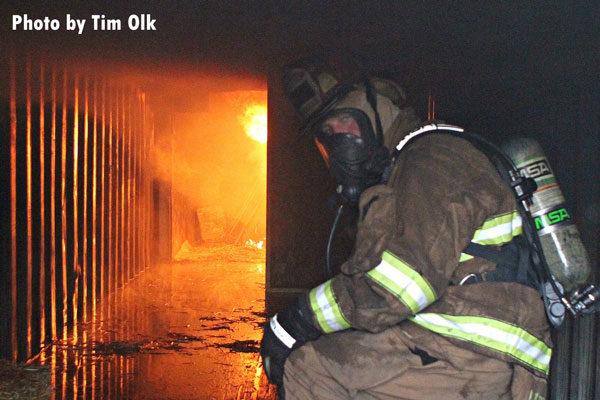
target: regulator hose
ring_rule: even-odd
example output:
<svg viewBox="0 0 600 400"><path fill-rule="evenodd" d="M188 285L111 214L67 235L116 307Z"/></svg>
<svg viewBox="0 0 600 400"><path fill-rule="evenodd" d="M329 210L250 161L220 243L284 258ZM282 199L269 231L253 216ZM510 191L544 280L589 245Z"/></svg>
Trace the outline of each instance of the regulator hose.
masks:
<svg viewBox="0 0 600 400"><path fill-rule="evenodd" d="M326 265L328 278L333 278L333 273L330 257L331 247L333 239L341 214L342 214L344 205L340 204L338 208L331 228L327 246L326 255Z"/></svg>

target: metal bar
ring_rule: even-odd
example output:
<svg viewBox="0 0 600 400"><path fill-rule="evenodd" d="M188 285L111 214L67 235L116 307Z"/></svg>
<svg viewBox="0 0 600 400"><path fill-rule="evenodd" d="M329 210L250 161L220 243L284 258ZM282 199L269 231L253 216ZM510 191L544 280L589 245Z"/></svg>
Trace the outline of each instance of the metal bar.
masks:
<svg viewBox="0 0 600 400"><path fill-rule="evenodd" d="M151 250L150 243L153 234L150 216L154 216L153 202L152 191L152 181L150 177L146 173L147 187L147 217L146 221L147 225L146 234L146 265L150 267L151 254ZM150 128L151 136L150 145L153 145L154 141L155 127L154 122L152 119ZM145 153L145 162L147 163L150 157L149 150L149 146L147 146ZM147 107L146 110L147 113Z"/></svg>
<svg viewBox="0 0 600 400"><path fill-rule="evenodd" d="M67 140L67 70L65 66L63 69L63 82L62 105L62 119L61 156L61 240L62 262L62 291L63 307L62 311L63 321L63 340L67 341L67 320L68 304L67 281L67 215L66 192L66 162Z"/></svg>
<svg viewBox="0 0 600 400"><path fill-rule="evenodd" d="M78 164L79 160L79 75L76 73L74 77L74 100L73 133L73 260L74 278L72 302L73 314L73 344L78 344L78 330L77 328L78 316L79 278L81 274L81 270L79 258L79 243L78 220L78 174L79 168Z"/></svg>
<svg viewBox="0 0 600 400"><path fill-rule="evenodd" d="M107 145L106 136L106 81L102 80L101 105L101 133L102 135L100 148L102 151L100 171L100 192L101 190L100 199L100 253L100 266L99 270L100 274L100 291L99 289L101 305L105 298L105 289L108 285L106 283L106 273L107 265L105 255L106 250L107 252L107 241L105 235L105 211L106 191L107 187L105 179L106 178L105 173L107 152L106 143ZM100 312L100 320L104 321L104 307L101 307Z"/></svg>
<svg viewBox="0 0 600 400"><path fill-rule="evenodd" d="M98 136L97 125L98 120L97 109L98 81L95 77L94 82L92 103L93 117L92 136L93 134L92 151L92 219L92 255L91 259L92 263L91 267L92 275L92 314L94 323L96 322L97 310L97 169L98 165L97 154L97 134Z"/></svg>
<svg viewBox="0 0 600 400"><path fill-rule="evenodd" d="M113 108L115 105L113 101L114 90L111 86L109 93L109 121L108 144L108 163L107 167L108 177L108 183L107 187L108 193L108 199L107 203L108 209L108 219L107 224L108 232L106 244L107 248L107 261L108 265L107 284L107 294L110 294L114 290L113 283L114 264L113 259L113 241L112 234L113 209L112 205L113 201L113 149ZM107 317L110 316L110 302L106 302L108 307L107 312Z"/></svg>
<svg viewBox="0 0 600 400"><path fill-rule="evenodd" d="M132 229L131 222L131 196L132 198L131 189L131 181L132 141L132 121L131 98L131 89L129 89L127 93L127 143L126 147L127 153L126 189L127 190L125 210L126 216L124 225L125 229L126 239L124 243L126 247L126 282L130 280L133 276L131 269L132 260L131 257L132 240L131 229Z"/></svg>
<svg viewBox="0 0 600 400"><path fill-rule="evenodd" d="M139 267L141 271L145 271L146 269L144 250L146 241L147 240L145 231L146 209L146 190L144 176L142 168L144 164L144 139L146 134L145 127L145 95L142 91L140 94L140 126L139 145L140 149L138 166L139 172L138 170L140 197L140 235L139 260L140 265Z"/></svg>
<svg viewBox="0 0 600 400"><path fill-rule="evenodd" d="M50 290L51 312L51 337L54 342L57 338L57 309L56 286L56 120L57 90L56 65L53 65L51 75L52 106L51 115L52 120L51 125L50 172L50 255L50 282L51 286Z"/></svg>
<svg viewBox="0 0 600 400"><path fill-rule="evenodd" d="M132 114L131 151L131 171L130 175L131 195L131 238L130 242L131 250L131 271L133 278L137 275L139 263L139 258L137 252L139 240L139 234L137 224L137 215L139 211L139 205L137 201L137 162L138 143L137 136L139 132L139 112L138 108L139 104L138 90L134 90L132 96Z"/></svg>
<svg viewBox="0 0 600 400"><path fill-rule="evenodd" d="M46 267L45 244L46 237L45 226L45 70L44 61L42 60L40 66L40 76L39 105L40 118L39 122L40 144L39 152L40 164L40 255L39 259L40 271L39 296L40 318L40 348L43 348L46 337L46 315L45 311L46 283Z"/></svg>
<svg viewBox="0 0 600 400"><path fill-rule="evenodd" d="M126 278L125 251L125 173L125 123L126 117L125 102L126 96L125 89L122 89L122 94L121 113L120 120L121 124L120 135L120 182L119 188L120 198L120 212L119 229L120 235L119 248L120 276L121 286L124 286L126 282Z"/></svg>
<svg viewBox="0 0 600 400"><path fill-rule="evenodd" d="M16 62L13 54L10 59L10 174L11 196L11 280L11 348L12 360L16 361L18 356L17 325L17 254L16 205L16 162L17 128L16 95Z"/></svg>
<svg viewBox="0 0 600 400"><path fill-rule="evenodd" d="M27 202L26 206L27 216L26 227L27 225L27 274L26 278L27 336L26 359L31 358L32 352L32 313L33 307L32 270L33 266L32 251L33 246L32 229L32 136L31 93L31 60L27 56L26 65L26 136L26 181L27 189L26 194Z"/></svg>
<svg viewBox="0 0 600 400"><path fill-rule="evenodd" d="M141 241L142 241L140 220L142 210L141 197L140 165L141 147L142 121L141 98L141 94L139 90L136 93L136 128L134 132L135 143L134 160L134 196L135 212L134 216L135 238L135 269L136 275L139 274L141 266Z"/></svg>
<svg viewBox="0 0 600 400"><path fill-rule="evenodd" d="M87 225L88 217L88 155L89 133L89 78L86 76L84 80L84 121L83 144L84 148L83 161L83 219L82 234L83 238L82 242L83 246L82 253L82 291L83 303L82 318L84 322L87 322L88 288L88 223Z"/></svg>
<svg viewBox="0 0 600 400"><path fill-rule="evenodd" d="M119 229L120 213L119 201L120 197L119 189L120 167L119 163L120 161L120 142L121 130L120 128L121 112L120 94L117 90L116 109L116 121L115 125L116 129L115 142L115 184L114 189L115 193L115 207L114 211L115 216L114 221L115 238L114 255L115 283L114 288L118 287L120 271L119 269L120 265L119 253L120 235Z"/></svg>

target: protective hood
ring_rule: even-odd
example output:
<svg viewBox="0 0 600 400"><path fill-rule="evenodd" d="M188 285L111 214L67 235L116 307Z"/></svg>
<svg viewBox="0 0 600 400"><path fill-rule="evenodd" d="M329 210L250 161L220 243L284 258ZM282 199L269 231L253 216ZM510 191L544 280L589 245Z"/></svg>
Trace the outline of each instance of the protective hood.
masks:
<svg viewBox="0 0 600 400"><path fill-rule="evenodd" d="M380 94L376 94L377 107L382 127L384 139L384 146L391 151L400 141L406 134L421 123L414 110L410 107L398 107L391 99ZM335 109L355 108L364 112L367 116L372 126L373 132L376 132L375 120L375 112L367 100L366 91L363 87L351 92L342 100L336 105Z"/></svg>

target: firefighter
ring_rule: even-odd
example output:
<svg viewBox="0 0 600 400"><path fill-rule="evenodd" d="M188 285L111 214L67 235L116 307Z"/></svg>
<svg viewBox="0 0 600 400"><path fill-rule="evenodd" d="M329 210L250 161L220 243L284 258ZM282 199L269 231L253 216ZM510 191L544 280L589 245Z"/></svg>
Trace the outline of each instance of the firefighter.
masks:
<svg viewBox="0 0 600 400"><path fill-rule="evenodd" d="M545 399L551 353L550 331L538 290L518 282L483 282L464 284L472 276L495 270L496 263L462 252L471 242L501 247L521 234L522 224L511 189L504 183L486 156L461 137L438 134L425 135L397 152L404 139L424 130L456 129L440 123L419 121L413 109L405 105L402 89L393 82L347 71L351 63L337 63L313 57L288 65L283 74L287 96L304 121L303 131L311 133L337 184L340 195L349 203L355 202L360 211L353 254L341 265L342 272L301 296L268 321L261 344L262 363L269 380L277 385L282 399Z"/></svg>

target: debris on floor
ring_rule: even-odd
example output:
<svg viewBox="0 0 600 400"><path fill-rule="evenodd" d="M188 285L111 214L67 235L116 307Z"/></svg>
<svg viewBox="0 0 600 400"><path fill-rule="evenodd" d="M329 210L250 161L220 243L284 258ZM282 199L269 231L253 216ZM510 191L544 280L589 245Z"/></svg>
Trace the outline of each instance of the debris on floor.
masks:
<svg viewBox="0 0 600 400"><path fill-rule="evenodd" d="M49 399L52 393L51 376L50 368L46 366L32 365L23 365L21 364L15 365L4 359L0 359L0 399L15 400L30 400Z"/></svg>

